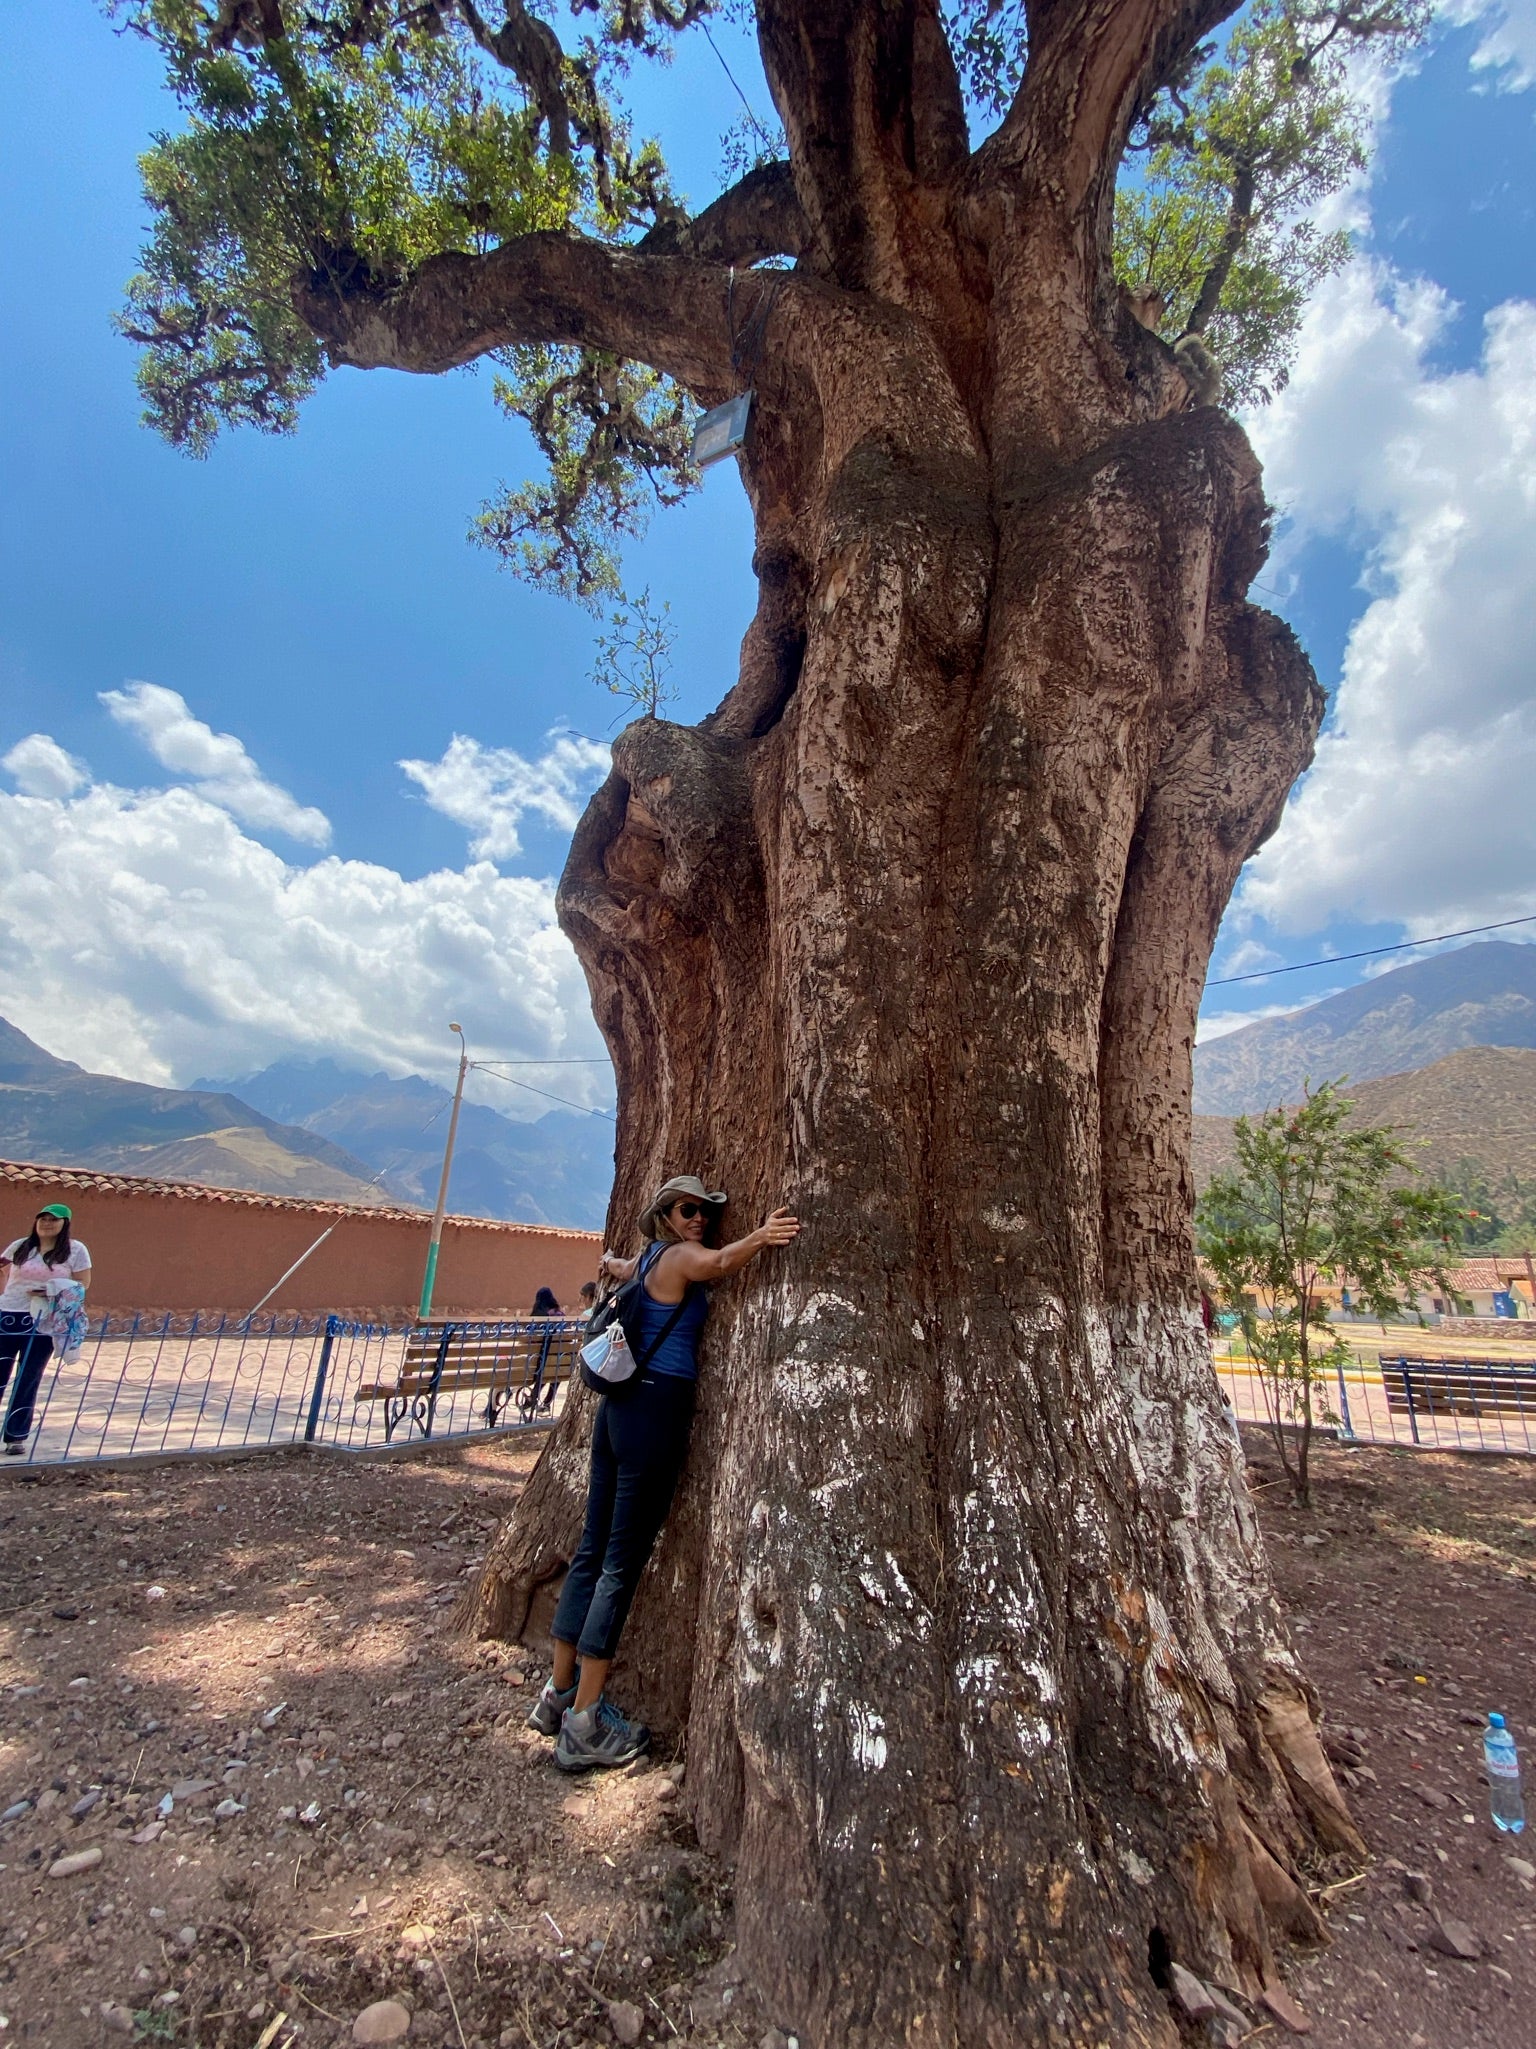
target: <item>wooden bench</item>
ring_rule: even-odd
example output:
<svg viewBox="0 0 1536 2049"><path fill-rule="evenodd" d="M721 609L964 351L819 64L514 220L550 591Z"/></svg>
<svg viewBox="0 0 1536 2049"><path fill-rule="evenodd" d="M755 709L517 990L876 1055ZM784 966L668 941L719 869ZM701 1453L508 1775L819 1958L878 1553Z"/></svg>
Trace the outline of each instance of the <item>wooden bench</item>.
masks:
<svg viewBox="0 0 1536 2049"><path fill-rule="evenodd" d="M399 1374L393 1382L364 1383L355 1391L354 1402L383 1402L387 1443L404 1419L425 1438L432 1436L438 1399L466 1390L485 1393L479 1411L487 1427L495 1427L510 1401L525 1424L552 1407L558 1387L571 1379L585 1327L579 1320L544 1318L494 1324L448 1321L421 1325L407 1333Z"/></svg>
<svg viewBox="0 0 1536 2049"><path fill-rule="evenodd" d="M1438 1414L1476 1416L1487 1413L1516 1412L1536 1421L1536 1360L1482 1360L1401 1356L1379 1360L1389 1409L1408 1414L1414 1440L1418 1441L1418 1417Z"/></svg>

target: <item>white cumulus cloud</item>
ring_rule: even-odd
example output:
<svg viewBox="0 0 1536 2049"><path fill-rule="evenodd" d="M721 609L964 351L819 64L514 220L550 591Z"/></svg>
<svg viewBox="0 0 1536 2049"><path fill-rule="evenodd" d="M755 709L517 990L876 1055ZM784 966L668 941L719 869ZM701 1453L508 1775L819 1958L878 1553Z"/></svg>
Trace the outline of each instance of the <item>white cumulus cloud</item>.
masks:
<svg viewBox="0 0 1536 2049"><path fill-rule="evenodd" d="M1294 1014L1299 1005L1280 1003L1255 1007L1247 1010L1203 1013L1199 1018L1196 1035L1196 1044L1204 1045L1261 1020ZM1308 997L1308 1003L1318 1001L1322 997ZM1324 995L1337 992L1327 991Z"/></svg>
<svg viewBox="0 0 1536 2049"><path fill-rule="evenodd" d="M302 803L263 775L237 736L216 731L194 715L179 692L149 682L133 681L122 690L101 692L100 699L115 720L137 736L165 770L192 780L201 797L258 830L273 830L310 845L327 845L332 829L324 813Z"/></svg>
<svg viewBox="0 0 1536 2049"><path fill-rule="evenodd" d="M1315 930L1337 916L1401 923L1412 937L1536 908L1536 577L1536 305L1511 301L1487 315L1481 362L1472 370L1438 371L1429 356L1453 310L1433 287L1404 287L1381 268L1359 261L1325 287L1309 315L1292 384L1267 416L1252 422L1271 496L1293 520L1293 534L1338 533L1363 549L1370 602L1349 635L1332 725L1280 829L1245 874L1237 924L1257 913L1281 931Z"/></svg>
<svg viewBox="0 0 1536 2049"><path fill-rule="evenodd" d="M519 827L525 814L536 813L558 830L573 832L586 799L609 771L610 749L574 733L555 733L547 751L533 762L511 748L486 746L472 738L455 734L439 761L405 760L398 764L421 789L429 806L471 833L470 851L473 858L498 861L514 858L521 850Z"/></svg>
<svg viewBox="0 0 1536 2049"><path fill-rule="evenodd" d="M487 861L411 879L379 864L327 856L292 864L246 832L200 785L138 792L97 783L60 794L0 794L0 1012L50 1050L96 1069L166 1084L257 1068L284 1054L326 1056L371 1070L441 1074L452 1067L446 1020L462 1018L474 1053L489 1059L602 1056L580 967L556 924L551 881L502 875ZM610 1070L600 1064L529 1077L584 1105L611 1101ZM487 1084L483 1094L510 1115L539 1115L548 1105ZM46 758L34 747L22 766Z"/></svg>
<svg viewBox="0 0 1536 2049"><path fill-rule="evenodd" d="M1481 33L1471 60L1474 70L1494 72L1496 84L1503 90L1524 90L1536 84L1536 0L1457 0L1445 10L1446 19L1459 24L1477 23Z"/></svg>
<svg viewBox="0 0 1536 2049"><path fill-rule="evenodd" d="M0 760L1 764L25 794L40 797L67 797L83 786L88 779L88 770L47 734L33 733L18 741Z"/></svg>

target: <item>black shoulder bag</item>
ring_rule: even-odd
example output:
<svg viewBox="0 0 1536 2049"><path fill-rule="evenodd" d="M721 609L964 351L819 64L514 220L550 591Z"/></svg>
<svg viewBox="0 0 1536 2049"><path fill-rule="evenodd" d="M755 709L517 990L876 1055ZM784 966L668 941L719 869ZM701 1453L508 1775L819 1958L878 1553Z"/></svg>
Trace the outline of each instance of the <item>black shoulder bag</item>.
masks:
<svg viewBox="0 0 1536 2049"><path fill-rule="evenodd" d="M593 1391L615 1399L626 1399L639 1385L650 1362L671 1335L691 1297L695 1283L690 1282L653 1342L641 1351L645 1275L665 1248L652 1246L649 1257L643 1254L634 1274L594 1307L586 1327L588 1341L604 1333L617 1321L623 1331L633 1368L623 1379L613 1379L592 1369L583 1357L580 1370L583 1384Z"/></svg>

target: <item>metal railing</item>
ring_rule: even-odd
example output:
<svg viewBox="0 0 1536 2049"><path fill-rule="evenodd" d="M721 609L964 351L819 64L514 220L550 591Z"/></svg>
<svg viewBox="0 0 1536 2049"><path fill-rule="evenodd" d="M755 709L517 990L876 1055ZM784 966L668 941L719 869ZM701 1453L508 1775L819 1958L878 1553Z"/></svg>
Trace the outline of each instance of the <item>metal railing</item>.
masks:
<svg viewBox="0 0 1536 2049"><path fill-rule="evenodd" d="M24 1463L53 1465L134 1456L243 1451L302 1443L344 1452L542 1427L562 1412L579 1322L565 1318L386 1326L330 1317L192 1315L158 1317L104 1316L73 1361L50 1360L40 1386ZM1536 1455L1536 1360L1471 1361L1464 1386L1448 1386L1441 1360L1368 1354L1329 1372L1313 1412L1346 1441ZM1218 1343L1215 1368L1240 1421L1263 1426L1271 1420L1271 1390L1237 1334Z"/></svg>
<svg viewBox="0 0 1536 2049"><path fill-rule="evenodd" d="M107 1315L96 1322L75 1359L50 1359L39 1387L25 1463L54 1465L133 1456L242 1451L304 1443L347 1453L407 1442L441 1441L496 1428L506 1431L544 1427L563 1407L570 1350L582 1326L571 1320L533 1319L394 1327L323 1317L276 1315L238 1318L214 1313L153 1317Z"/></svg>
<svg viewBox="0 0 1536 2049"><path fill-rule="evenodd" d="M1357 1357L1348 1365L1332 1365L1314 1387L1313 1412L1317 1426L1334 1431L1341 1441L1421 1448L1536 1456L1536 1358L1488 1360L1451 1356L1449 1347L1445 1357L1390 1355ZM1216 1371L1240 1422L1268 1427L1274 1418L1274 1389L1263 1371L1236 1346L1215 1351ZM1291 1420L1282 1408L1281 1422Z"/></svg>

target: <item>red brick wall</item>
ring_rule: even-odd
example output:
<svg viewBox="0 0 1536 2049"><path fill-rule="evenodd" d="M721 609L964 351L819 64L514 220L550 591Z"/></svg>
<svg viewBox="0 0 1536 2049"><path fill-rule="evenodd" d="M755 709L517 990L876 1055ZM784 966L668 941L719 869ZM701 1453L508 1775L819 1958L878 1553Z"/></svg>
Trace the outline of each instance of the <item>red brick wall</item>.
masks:
<svg viewBox="0 0 1536 2049"><path fill-rule="evenodd" d="M271 1310L400 1317L415 1313L430 1230L428 1215L252 1197L122 1176L0 1163L0 1246L25 1233L42 1204L59 1199L73 1207L73 1233L87 1245L93 1260L92 1311L248 1311L329 1224L332 1234L267 1305ZM595 1276L602 1241L596 1234L450 1217L445 1224L433 1304L434 1315L526 1314L540 1285L551 1286L563 1307L575 1304L581 1282Z"/></svg>

